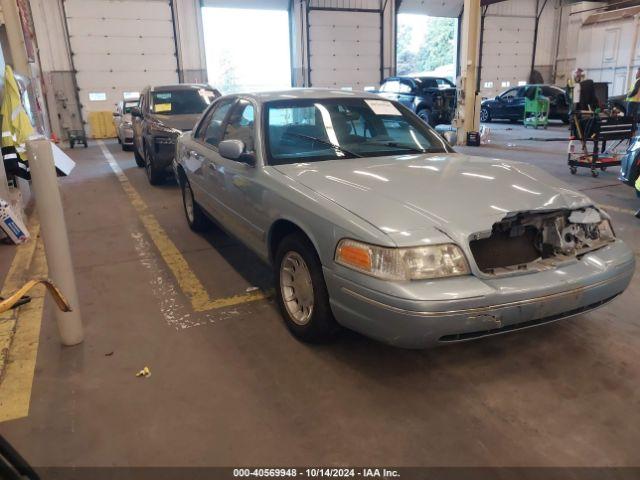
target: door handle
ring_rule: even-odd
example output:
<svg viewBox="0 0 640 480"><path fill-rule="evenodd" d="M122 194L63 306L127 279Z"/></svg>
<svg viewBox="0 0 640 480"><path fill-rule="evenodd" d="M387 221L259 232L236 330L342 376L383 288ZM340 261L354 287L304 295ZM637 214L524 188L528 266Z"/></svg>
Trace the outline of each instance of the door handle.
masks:
<svg viewBox="0 0 640 480"><path fill-rule="evenodd" d="M211 162L210 161L207 165L209 169L214 170L212 171L217 171L218 169L217 165L215 163Z"/></svg>

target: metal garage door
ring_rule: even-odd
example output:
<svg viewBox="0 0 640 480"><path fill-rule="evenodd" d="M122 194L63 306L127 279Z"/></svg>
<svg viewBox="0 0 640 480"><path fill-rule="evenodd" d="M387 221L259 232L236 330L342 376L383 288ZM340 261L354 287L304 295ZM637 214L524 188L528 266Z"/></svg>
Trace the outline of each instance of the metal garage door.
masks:
<svg viewBox="0 0 640 480"><path fill-rule="evenodd" d="M310 85L316 87L351 87L355 89L362 89L366 86L375 86L381 82L381 14L376 12L331 11L310 9L309 14L309 45Z"/></svg>
<svg viewBox="0 0 640 480"><path fill-rule="evenodd" d="M125 92L138 92L148 84L178 83L177 64L171 6L168 0L64 0L64 6L70 43L84 119L89 111L112 110L115 104L122 99Z"/></svg>

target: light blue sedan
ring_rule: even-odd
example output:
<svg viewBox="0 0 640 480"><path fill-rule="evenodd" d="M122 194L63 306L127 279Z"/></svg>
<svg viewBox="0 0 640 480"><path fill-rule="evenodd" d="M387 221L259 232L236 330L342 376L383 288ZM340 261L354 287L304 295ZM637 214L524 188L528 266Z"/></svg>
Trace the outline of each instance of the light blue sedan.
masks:
<svg viewBox="0 0 640 480"><path fill-rule="evenodd" d="M333 338L340 325L393 345L416 348L472 339L539 325L583 313L606 304L626 289L635 269L634 253L615 236L608 215L587 198L535 167L526 164L457 154L438 134L402 105L375 96L352 92L304 89L270 93L222 96L213 103L193 130L179 137L174 167L182 189L186 218L192 230L204 230L212 219L273 266L277 299L286 325L297 338L314 343Z"/></svg>

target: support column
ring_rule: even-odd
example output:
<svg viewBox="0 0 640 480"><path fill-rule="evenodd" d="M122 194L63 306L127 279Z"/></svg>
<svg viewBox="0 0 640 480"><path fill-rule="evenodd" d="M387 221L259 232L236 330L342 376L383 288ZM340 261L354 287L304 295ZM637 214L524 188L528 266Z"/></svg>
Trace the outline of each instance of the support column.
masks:
<svg viewBox="0 0 640 480"><path fill-rule="evenodd" d="M23 32L16 0L0 0L0 4L5 20L5 24L10 51L13 64L12 67L15 72L27 78L31 77L31 70L29 66Z"/></svg>
<svg viewBox="0 0 640 480"><path fill-rule="evenodd" d="M479 36L481 13L481 0L464 0L464 8L462 18L462 28L460 33L461 49L461 71L458 86L458 109L455 124L457 131L457 145L466 145L467 132L477 132L479 128L479 111L477 97L477 67L479 47Z"/></svg>

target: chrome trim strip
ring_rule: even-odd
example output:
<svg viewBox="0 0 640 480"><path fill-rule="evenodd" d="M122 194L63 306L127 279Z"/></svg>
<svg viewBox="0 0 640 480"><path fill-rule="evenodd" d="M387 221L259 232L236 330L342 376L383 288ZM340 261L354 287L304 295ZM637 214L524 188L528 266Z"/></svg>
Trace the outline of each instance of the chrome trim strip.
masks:
<svg viewBox="0 0 640 480"><path fill-rule="evenodd" d="M532 304L540 302L574 295L611 283L628 276L630 272L624 272L616 276L587 286L577 288L570 290L528 299L500 304L459 310L437 311L422 312L403 309L382 303L364 296L345 287L340 287L343 292L353 297L375 306L400 314L419 317L436 317L462 315L471 315L480 314L506 308Z"/></svg>

